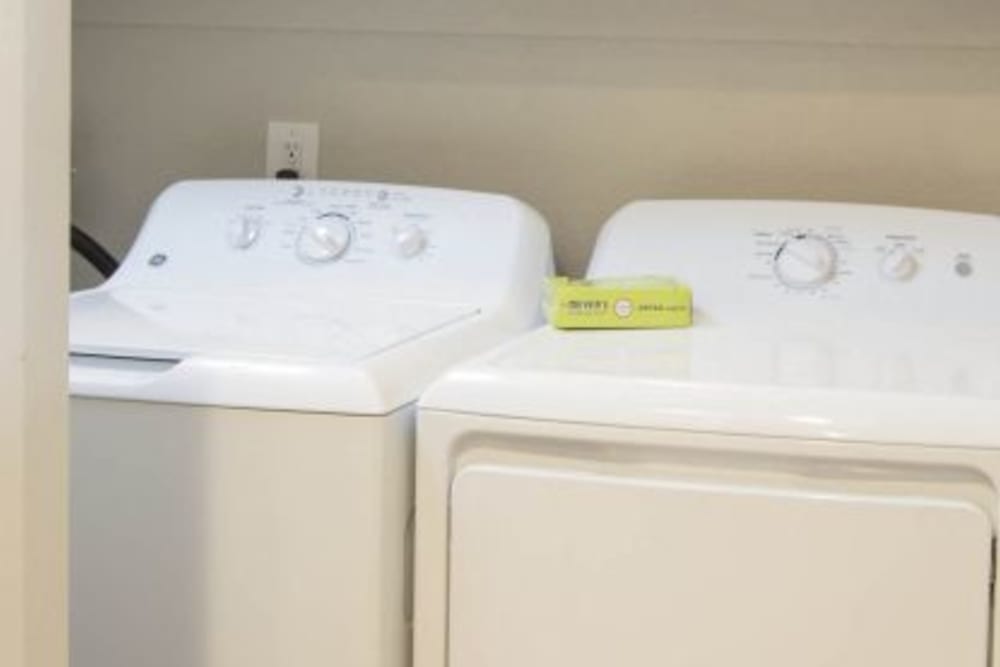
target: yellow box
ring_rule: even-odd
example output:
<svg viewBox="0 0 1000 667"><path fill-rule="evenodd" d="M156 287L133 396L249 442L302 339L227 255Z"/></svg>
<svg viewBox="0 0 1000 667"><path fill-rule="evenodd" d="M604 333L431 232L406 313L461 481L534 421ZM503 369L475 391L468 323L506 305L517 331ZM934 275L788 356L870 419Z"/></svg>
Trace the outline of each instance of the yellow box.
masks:
<svg viewBox="0 0 1000 667"><path fill-rule="evenodd" d="M564 277L551 278L548 285L546 309L549 322L555 327L563 329L665 328L689 327L692 323L692 294L689 287L670 278L649 276L630 278L613 278L590 280L574 280Z"/></svg>

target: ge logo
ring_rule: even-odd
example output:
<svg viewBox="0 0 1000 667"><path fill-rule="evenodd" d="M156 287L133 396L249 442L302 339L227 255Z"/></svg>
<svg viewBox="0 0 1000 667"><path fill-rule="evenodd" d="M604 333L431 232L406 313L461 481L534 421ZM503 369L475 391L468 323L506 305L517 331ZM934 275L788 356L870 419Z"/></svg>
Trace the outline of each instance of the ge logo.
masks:
<svg viewBox="0 0 1000 667"><path fill-rule="evenodd" d="M633 311L633 305L631 301L627 299L618 299L614 305L614 310L617 316L621 318L626 318L630 317Z"/></svg>

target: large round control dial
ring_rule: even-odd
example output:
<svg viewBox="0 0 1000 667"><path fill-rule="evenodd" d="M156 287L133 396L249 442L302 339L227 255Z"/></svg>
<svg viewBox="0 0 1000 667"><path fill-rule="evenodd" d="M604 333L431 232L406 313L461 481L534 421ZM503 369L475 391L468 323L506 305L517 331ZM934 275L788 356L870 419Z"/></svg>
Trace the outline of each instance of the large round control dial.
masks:
<svg viewBox="0 0 1000 667"><path fill-rule="evenodd" d="M897 246L883 256L879 264L879 270L882 276L888 280L902 282L912 279L919 269L919 263L913 252L905 247Z"/></svg>
<svg viewBox="0 0 1000 667"><path fill-rule="evenodd" d="M298 237L296 249L298 255L302 260L312 263L320 263L333 261L339 259L350 247L352 240L352 229L349 219L344 215L337 213L326 213L304 225Z"/></svg>
<svg viewBox="0 0 1000 667"><path fill-rule="evenodd" d="M427 233L423 228L415 224L408 224L394 229L393 238L397 253L404 258L412 258L422 253L425 249L427 245Z"/></svg>
<svg viewBox="0 0 1000 667"><path fill-rule="evenodd" d="M831 280L836 275L837 261L837 252L833 245L825 238L812 234L796 234L782 244L775 255L774 262L775 274L782 284L793 289L809 289L819 287Z"/></svg>

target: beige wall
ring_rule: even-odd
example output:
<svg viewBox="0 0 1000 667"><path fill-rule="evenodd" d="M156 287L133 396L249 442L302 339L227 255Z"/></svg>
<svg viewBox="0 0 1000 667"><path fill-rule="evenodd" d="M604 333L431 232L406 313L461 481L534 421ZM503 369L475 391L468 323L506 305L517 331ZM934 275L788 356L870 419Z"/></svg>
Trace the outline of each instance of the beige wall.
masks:
<svg viewBox="0 0 1000 667"><path fill-rule="evenodd" d="M565 0L481 0L424 2L320 0L77 0L74 150L76 220L121 253L130 244L147 204L160 188L178 177L259 176L263 167L263 137L267 119L319 120L323 125L322 176L433 184L510 192L535 204L553 223L560 263L565 271L581 273L600 222L619 205L636 197L778 197L838 199L989 211L1000 208L1000 7L994 0L879 0L831 3L824 0L672 0L623 0L582 3Z"/></svg>
<svg viewBox="0 0 1000 667"><path fill-rule="evenodd" d="M66 226L69 197L69 0L0 0L0 146L0 244L4 255L0 267L0 304L3 308L3 323L0 327L0 665L14 667L59 667L66 664L66 399L65 372Z"/></svg>

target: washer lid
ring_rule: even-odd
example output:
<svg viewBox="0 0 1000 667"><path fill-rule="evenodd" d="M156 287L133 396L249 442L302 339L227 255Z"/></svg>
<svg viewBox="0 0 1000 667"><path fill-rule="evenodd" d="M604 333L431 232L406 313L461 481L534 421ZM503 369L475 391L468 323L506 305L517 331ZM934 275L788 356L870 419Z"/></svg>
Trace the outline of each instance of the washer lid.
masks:
<svg viewBox="0 0 1000 667"><path fill-rule="evenodd" d="M77 355L176 360L199 356L249 360L308 360L344 364L358 361L473 316L480 310L466 305L411 301L266 299L266 309L257 295L237 294L192 294L159 290L121 289L86 293L74 298L71 307L70 352Z"/></svg>
<svg viewBox="0 0 1000 667"><path fill-rule="evenodd" d="M506 345L478 362L460 367L435 384L422 396L422 408L581 423L809 438L945 444L992 447L1000 445L1000 331L881 328L869 324L864 327L727 327L704 325L685 330L633 331L558 331L547 327Z"/></svg>
<svg viewBox="0 0 1000 667"><path fill-rule="evenodd" d="M69 384L72 395L82 397L258 409L324 412L363 415L384 415L414 401L427 384L453 363L494 344L510 333L481 316L478 308L457 304L394 300L320 301L266 299L260 302L251 295L198 294L116 288L73 296L71 307Z"/></svg>

